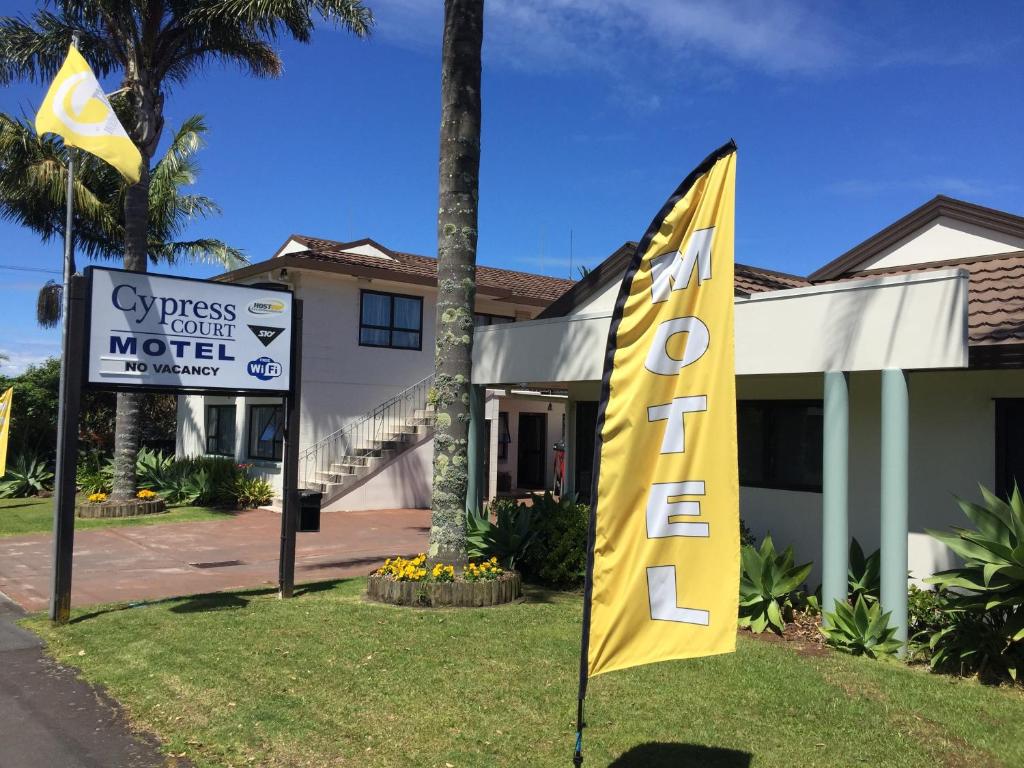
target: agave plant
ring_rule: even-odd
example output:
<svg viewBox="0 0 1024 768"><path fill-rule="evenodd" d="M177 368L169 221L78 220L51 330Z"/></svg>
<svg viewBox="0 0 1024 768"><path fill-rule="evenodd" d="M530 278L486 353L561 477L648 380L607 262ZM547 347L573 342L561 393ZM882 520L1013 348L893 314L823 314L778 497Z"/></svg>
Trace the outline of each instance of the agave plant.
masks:
<svg viewBox="0 0 1024 768"><path fill-rule="evenodd" d="M826 614L827 623L819 629L825 637L827 643L841 651L855 655L863 655L873 659L881 657L891 656L901 649L903 643L895 638L897 629L889 624L891 613L883 612L880 604L877 600L871 601L861 594L853 605L837 600L833 612Z"/></svg>
<svg viewBox="0 0 1024 768"><path fill-rule="evenodd" d="M747 628L758 634L770 628L779 633L784 631L786 621L791 619L795 601L799 598L798 588L806 579L812 568L812 563L795 566L792 546L788 547L781 555L777 553L770 535L766 535L759 550L749 545L744 545L741 550L740 609L739 625Z"/></svg>
<svg viewBox="0 0 1024 768"><path fill-rule="evenodd" d="M876 550L866 557L862 548L855 537L850 544L849 555L848 583L850 600L854 602L862 596L869 602L877 602L880 598L880 550Z"/></svg>
<svg viewBox="0 0 1024 768"><path fill-rule="evenodd" d="M1015 679L1020 662L1024 657L1024 500L1016 487L1008 500L1004 501L982 486L983 505L957 498L958 503L965 514L976 526L976 530L954 527L952 532L927 531L932 537L942 542L963 560L963 565L936 574L927 581L949 591L951 607L958 617L955 624L935 634L932 639L933 666L959 666L963 670L975 670L981 673L994 664L1002 666Z"/></svg>
<svg viewBox="0 0 1024 768"><path fill-rule="evenodd" d="M537 535L533 527L534 510L513 500L503 500L494 504L496 522L491 524L488 511L481 513L471 510L466 513L466 554L471 559L497 556L506 569L513 569L517 561L526 551Z"/></svg>
<svg viewBox="0 0 1024 768"><path fill-rule="evenodd" d="M21 454L7 472L0 484L0 498L11 498L31 496L44 492L52 490L54 474L48 468L47 464L38 455Z"/></svg>

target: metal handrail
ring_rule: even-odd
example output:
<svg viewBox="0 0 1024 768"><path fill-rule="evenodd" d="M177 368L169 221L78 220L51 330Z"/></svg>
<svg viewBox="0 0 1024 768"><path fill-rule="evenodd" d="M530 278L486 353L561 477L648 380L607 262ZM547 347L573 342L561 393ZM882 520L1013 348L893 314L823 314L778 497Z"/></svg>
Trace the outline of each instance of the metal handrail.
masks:
<svg viewBox="0 0 1024 768"><path fill-rule="evenodd" d="M426 410L429 398L429 392L434 382L433 373L390 398L356 420L344 425L300 453L300 466L302 470L302 485L306 487L317 486L323 490L332 476L339 478L345 474L354 474L355 467L368 464L377 452L385 450L385 443L393 440L394 436L408 434L409 423L417 410ZM341 465L348 459L347 466Z"/></svg>

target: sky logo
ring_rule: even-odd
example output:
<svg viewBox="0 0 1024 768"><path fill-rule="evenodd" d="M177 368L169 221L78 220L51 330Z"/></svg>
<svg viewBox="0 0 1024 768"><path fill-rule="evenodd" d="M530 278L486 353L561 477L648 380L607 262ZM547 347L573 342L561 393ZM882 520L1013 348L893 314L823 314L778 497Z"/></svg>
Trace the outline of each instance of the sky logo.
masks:
<svg viewBox="0 0 1024 768"><path fill-rule="evenodd" d="M251 361L247 364L247 370L248 374L262 381L267 381L281 376L283 372L281 364L266 356L264 356Z"/></svg>

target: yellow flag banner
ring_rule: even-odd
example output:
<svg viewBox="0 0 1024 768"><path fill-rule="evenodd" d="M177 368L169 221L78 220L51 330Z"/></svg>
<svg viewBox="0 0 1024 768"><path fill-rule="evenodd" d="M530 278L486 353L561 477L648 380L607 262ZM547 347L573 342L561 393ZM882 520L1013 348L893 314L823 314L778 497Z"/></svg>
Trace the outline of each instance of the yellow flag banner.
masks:
<svg viewBox="0 0 1024 768"><path fill-rule="evenodd" d="M117 169L125 178L134 183L139 182L142 156L117 118L111 105L90 67L75 47L71 45L67 58L53 81L37 114L35 124L36 132L40 135L48 132L60 135L64 140L65 145L77 147L99 157Z"/></svg>
<svg viewBox="0 0 1024 768"><path fill-rule="evenodd" d="M10 388L0 396L0 478L6 474L6 463L9 434L9 429L13 397L13 388Z"/></svg>
<svg viewBox="0 0 1024 768"><path fill-rule="evenodd" d="M714 152L691 173L666 203L641 241L623 279L610 330L598 416L596 472L584 621L585 668L581 658L581 701L588 676L648 663L734 651L738 607L739 545L734 343L734 216L736 145L731 141Z"/></svg>

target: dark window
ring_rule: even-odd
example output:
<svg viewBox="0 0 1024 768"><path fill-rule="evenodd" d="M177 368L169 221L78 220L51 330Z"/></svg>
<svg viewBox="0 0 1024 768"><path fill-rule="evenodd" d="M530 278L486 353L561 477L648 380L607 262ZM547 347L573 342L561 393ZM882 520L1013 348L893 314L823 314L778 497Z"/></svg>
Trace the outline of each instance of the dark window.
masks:
<svg viewBox="0 0 1024 768"><path fill-rule="evenodd" d="M995 403L996 421L995 429L996 451L996 463L995 492L1002 498L1008 498L1012 493L1016 485L1024 491L1024 442L1020 438L1024 428L1024 399L997 399Z"/></svg>
<svg viewBox="0 0 1024 768"><path fill-rule="evenodd" d="M509 426L508 412L499 412L499 419L498 444L498 459L503 462L508 460L508 446L511 441Z"/></svg>
<svg viewBox="0 0 1024 768"><path fill-rule="evenodd" d="M740 484L744 486L789 490L820 492L822 487L823 410L821 401L778 400L774 401L739 401L737 405L737 420Z"/></svg>
<svg viewBox="0 0 1024 768"><path fill-rule="evenodd" d="M255 459L261 459L281 461L283 452L283 426L284 418L283 405L254 405L250 407L249 432L249 457Z"/></svg>
<svg viewBox="0 0 1024 768"><path fill-rule="evenodd" d="M510 323L515 321L514 317L503 316L484 313L474 313L474 326L478 327L499 324Z"/></svg>
<svg viewBox="0 0 1024 768"><path fill-rule="evenodd" d="M208 405L206 413L206 453L215 455L228 456L235 456L235 431L236 405Z"/></svg>
<svg viewBox="0 0 1024 768"><path fill-rule="evenodd" d="M364 290L361 294L359 344L363 346L368 346L418 350L422 348L422 297L384 293Z"/></svg>

